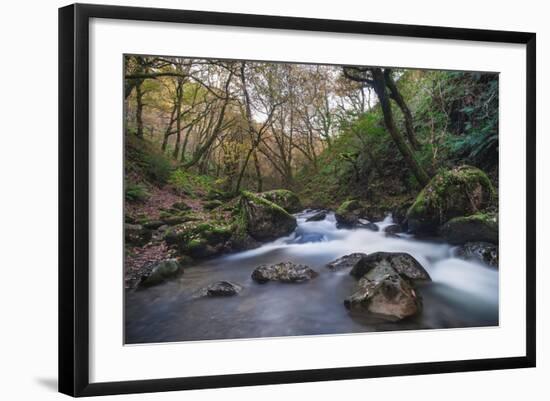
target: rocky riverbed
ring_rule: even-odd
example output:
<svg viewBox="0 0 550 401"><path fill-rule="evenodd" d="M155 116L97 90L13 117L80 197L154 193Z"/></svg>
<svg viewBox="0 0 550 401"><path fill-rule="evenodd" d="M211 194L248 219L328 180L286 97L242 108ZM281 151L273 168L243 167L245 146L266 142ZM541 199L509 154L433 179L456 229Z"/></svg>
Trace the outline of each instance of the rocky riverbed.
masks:
<svg viewBox="0 0 550 401"><path fill-rule="evenodd" d="M418 239L401 231L390 215L376 221L368 221L356 213L342 220L343 211L308 210L295 214L295 223L286 222L277 229L291 231L256 248L210 258L182 270L176 269L176 259L150 269L161 277L160 283L149 276L150 283L126 293L125 335L127 343L138 343L344 333L397 330L472 327L498 325L498 254L494 245L472 242L460 247L441 241ZM270 238L276 237L269 228L260 224L257 229L261 237ZM258 221L267 221L269 217L254 212Z"/></svg>

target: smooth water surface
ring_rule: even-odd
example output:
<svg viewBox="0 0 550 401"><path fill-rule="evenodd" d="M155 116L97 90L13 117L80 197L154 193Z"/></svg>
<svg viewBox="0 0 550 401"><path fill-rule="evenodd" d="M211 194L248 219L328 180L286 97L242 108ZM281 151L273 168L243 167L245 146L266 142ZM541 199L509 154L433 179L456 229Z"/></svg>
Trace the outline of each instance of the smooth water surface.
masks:
<svg viewBox="0 0 550 401"><path fill-rule="evenodd" d="M125 328L126 343L153 343L157 342L346 333L376 331L491 326L498 325L498 271L479 263L454 258L452 247L448 244L417 240L403 233L400 238L386 237L383 228L392 223L391 216L376 224L382 229L377 232L366 229L337 229L334 214L330 213L323 222L305 222L314 211L297 214L298 226L293 234L264 245L259 248L206 261L186 269L182 277L155 287L126 293ZM433 281L419 286L424 306L423 311L416 317L393 323L349 314L342 301L353 292L356 280L349 275L349 269L332 272L324 265L337 258L353 252L373 253L379 251L406 252L415 257L431 275ZM277 283L258 284L252 281L251 274L256 266L266 263L270 264L285 261L307 264L319 273L318 277L304 283L293 284ZM198 291L209 284L221 280L233 281L245 287L236 297L198 297Z"/></svg>

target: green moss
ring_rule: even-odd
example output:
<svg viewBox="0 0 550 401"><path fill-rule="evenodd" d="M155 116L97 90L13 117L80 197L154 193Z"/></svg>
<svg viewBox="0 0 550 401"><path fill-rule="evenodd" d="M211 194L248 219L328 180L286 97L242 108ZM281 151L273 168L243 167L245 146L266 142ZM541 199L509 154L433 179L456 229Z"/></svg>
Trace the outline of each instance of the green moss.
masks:
<svg viewBox="0 0 550 401"><path fill-rule="evenodd" d="M145 185L142 184L129 182L125 186L125 200L129 202L142 202L148 199L150 195Z"/></svg>
<svg viewBox="0 0 550 401"><path fill-rule="evenodd" d="M486 209L494 202L496 196L495 191L487 175L482 171L476 168L468 166L462 166L453 169L439 172L419 194L407 212L409 223L418 226L412 230L424 225L431 226L432 230L437 224L442 224L452 218L465 215L470 215Z"/></svg>
<svg viewBox="0 0 550 401"><path fill-rule="evenodd" d="M497 215L493 213L485 213L479 212L472 215L456 217L451 220L452 222L457 223L477 222L489 224L497 223Z"/></svg>
<svg viewBox="0 0 550 401"><path fill-rule="evenodd" d="M338 208L336 212L338 214L342 214L342 215L356 210L360 208L361 208L361 203L357 200L348 200L344 202L338 207Z"/></svg>
<svg viewBox="0 0 550 401"><path fill-rule="evenodd" d="M210 200L212 201L208 201L203 204L203 208L207 210L211 210L219 207L223 205L223 202L219 200Z"/></svg>
<svg viewBox="0 0 550 401"><path fill-rule="evenodd" d="M284 209L280 206L268 200L250 192L246 191L242 191L242 197L246 200L253 203L267 207L279 213L292 218L292 216Z"/></svg>
<svg viewBox="0 0 550 401"><path fill-rule="evenodd" d="M302 205L300 200L298 196L293 192L289 190L285 189L277 189L259 193L258 196L276 204L284 209L288 212L292 213L297 212L302 209Z"/></svg>

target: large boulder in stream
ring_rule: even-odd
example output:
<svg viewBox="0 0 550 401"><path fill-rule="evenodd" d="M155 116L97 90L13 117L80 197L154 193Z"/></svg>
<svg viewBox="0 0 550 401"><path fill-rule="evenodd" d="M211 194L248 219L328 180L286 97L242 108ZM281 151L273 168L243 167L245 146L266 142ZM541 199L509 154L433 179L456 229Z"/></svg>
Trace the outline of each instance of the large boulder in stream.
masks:
<svg viewBox="0 0 550 401"><path fill-rule="evenodd" d="M364 253L353 253L348 255L343 256L327 264L326 267L330 270L334 271L341 270L349 268L353 268L361 259L368 255Z"/></svg>
<svg viewBox="0 0 550 401"><path fill-rule="evenodd" d="M264 198L243 190L239 205L238 229L243 230L253 238L258 241L269 241L288 235L294 231L297 226L296 218L290 214L280 206Z"/></svg>
<svg viewBox="0 0 550 401"><path fill-rule="evenodd" d="M498 247L490 243L484 242L468 242L458 248L456 252L456 256L463 259L470 260L477 260L490 266L498 269Z"/></svg>
<svg viewBox="0 0 550 401"><path fill-rule="evenodd" d="M284 209L289 213L295 213L301 211L303 207L299 198L295 193L289 190L283 189L277 189L259 193L256 195L262 198L276 204Z"/></svg>
<svg viewBox="0 0 550 401"><path fill-rule="evenodd" d="M319 274L306 265L300 264L295 264L291 262L283 262L272 265L262 265L257 267L253 272L251 276L253 280L261 284L267 283L269 281L277 281L287 283L297 283L307 281L315 277Z"/></svg>
<svg viewBox="0 0 550 401"><path fill-rule="evenodd" d="M399 252L376 252L367 255L359 259L349 274L359 279L368 273L373 270L390 269L410 281L431 281L429 274L416 259L407 253Z"/></svg>
<svg viewBox="0 0 550 401"><path fill-rule="evenodd" d="M355 292L344 301L344 305L352 312L366 313L370 315L392 321L398 321L416 314L422 309L422 303L415 290L412 285L408 282L390 266L379 266L366 274L360 279L356 288Z"/></svg>
<svg viewBox="0 0 550 401"><path fill-rule="evenodd" d="M354 293L345 300L344 304L350 311L364 313L392 321L400 320L417 314L422 308L422 301L414 287L414 283L418 281L431 281L430 277L424 268L410 254L403 253L376 252L359 258L352 269L350 274L359 280Z"/></svg>
<svg viewBox="0 0 550 401"><path fill-rule="evenodd" d="M498 230L498 216L493 213L478 213L468 216L454 218L445 223L439 230L440 235L450 243L455 245L459 245L468 242L486 242L498 244L499 233Z"/></svg>
<svg viewBox="0 0 550 401"><path fill-rule="evenodd" d="M489 207L495 197L495 191L488 177L483 171L471 166L462 166L437 173L419 194L414 202L407 212L408 229L419 234L435 234L441 225L456 217L472 215Z"/></svg>

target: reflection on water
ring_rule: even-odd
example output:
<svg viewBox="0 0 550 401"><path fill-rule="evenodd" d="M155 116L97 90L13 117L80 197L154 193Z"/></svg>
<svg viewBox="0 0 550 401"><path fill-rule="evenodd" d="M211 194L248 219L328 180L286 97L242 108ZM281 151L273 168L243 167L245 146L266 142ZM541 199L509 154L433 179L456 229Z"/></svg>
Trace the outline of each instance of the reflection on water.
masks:
<svg viewBox="0 0 550 401"><path fill-rule="evenodd" d="M478 263L454 258L448 244L416 240L404 235L400 238L386 237L382 228L392 223L390 216L376 224L382 229L376 233L368 229L336 230L334 215L330 213L325 220L317 222L304 222L312 213L297 214L298 226L293 234L264 245L259 248L206 261L187 269L182 277L155 287L126 293L125 327L126 343L148 343L155 342L327 334L412 329L471 327L498 325L498 271ZM431 275L433 282L420 285L419 290L424 300L424 309L420 315L400 322L390 323L350 315L343 305L343 300L353 292L356 280L349 275L349 270L329 271L324 265L338 257L355 252L373 253L377 251L406 252L414 256ZM270 283L262 285L253 282L250 277L254 268L263 263L276 263L283 261L307 264L319 273L318 277L308 282L297 284ZM197 290L213 282L222 280L234 281L244 286L243 291L235 297L201 298L196 296Z"/></svg>

